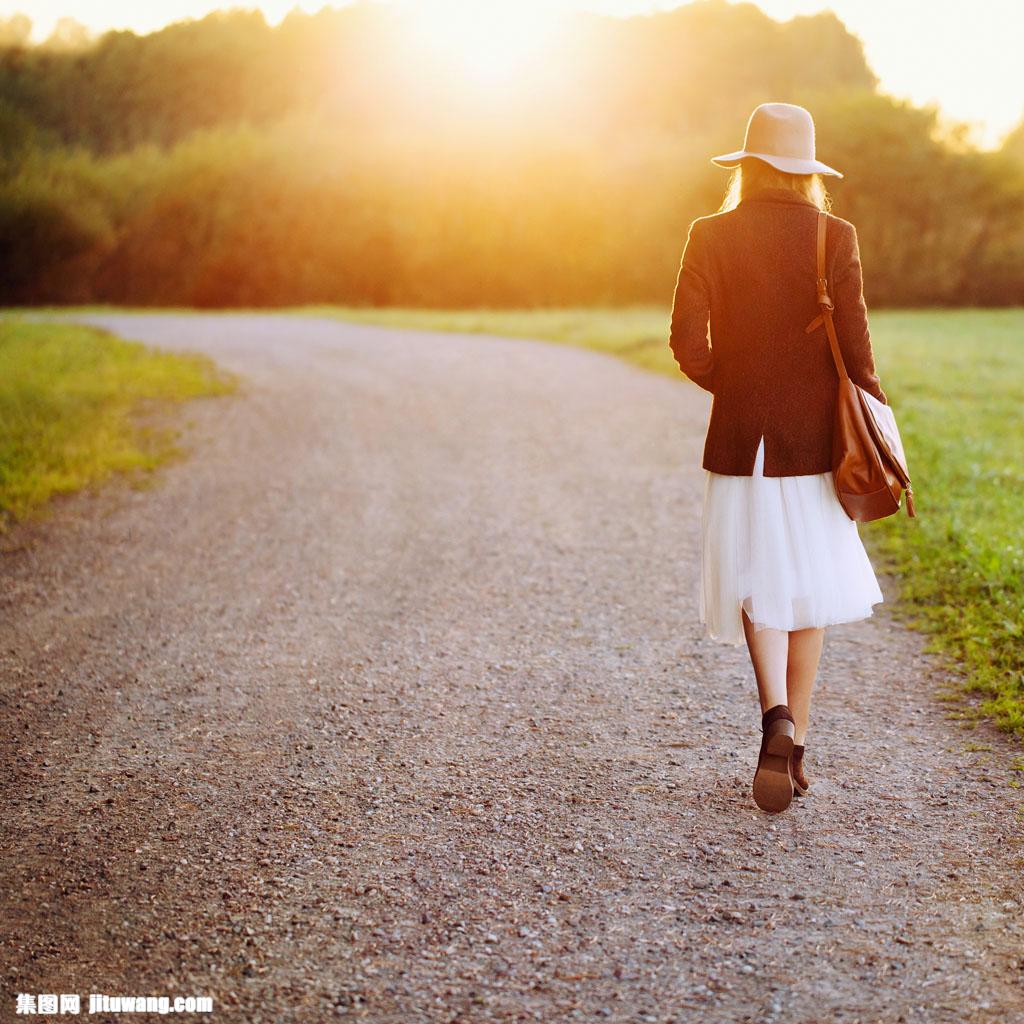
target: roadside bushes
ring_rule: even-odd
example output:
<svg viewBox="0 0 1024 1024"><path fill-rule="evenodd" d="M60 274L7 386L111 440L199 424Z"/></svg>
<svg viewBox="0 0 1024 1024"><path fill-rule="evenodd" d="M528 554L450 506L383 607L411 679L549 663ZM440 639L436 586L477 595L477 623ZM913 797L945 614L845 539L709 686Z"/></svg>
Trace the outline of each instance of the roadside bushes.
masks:
<svg viewBox="0 0 1024 1024"><path fill-rule="evenodd" d="M257 11L222 11L141 36L119 30L67 51L26 46L21 22L0 56L0 303L109 302L145 305L254 306L313 303L444 307L597 305L669 301L689 221L719 207L728 176L708 156L737 147L751 106L766 99L803 103L816 114L821 156L847 173L833 188L836 212L859 226L868 300L875 306L1024 303L1024 137L1018 129L999 153L977 153L929 110L881 96L860 42L832 12L777 22L752 5L709 0L627 19L578 12L547 54L507 81L480 79L432 51L394 5L360 1L309 15L296 10L274 27Z"/></svg>
<svg viewBox="0 0 1024 1024"><path fill-rule="evenodd" d="M321 114L291 116L268 127L219 128L195 133L169 150L150 143L112 156L33 144L9 160L0 179L0 255L8 272L0 280L0 303L89 302L216 307L325 303L443 307L584 305L668 301L689 220L718 208L727 175L706 159L729 142L716 136L649 133L618 140L534 133L526 126L477 126L471 134L428 126L418 133L393 133L387 126L353 137ZM935 115L868 92L809 98L822 126L819 149L848 176L833 185L835 212L858 224L868 297L873 305L1013 304L1024 301L1024 163L1007 153L980 153L937 138Z"/></svg>
<svg viewBox="0 0 1024 1024"><path fill-rule="evenodd" d="M0 264L4 269L0 284L0 295L9 303L61 302L90 301L94 296L93 280L96 270L113 245L113 233L103 204L84 200L72 190L55 188L52 183L30 179L14 179L0 182Z"/></svg>

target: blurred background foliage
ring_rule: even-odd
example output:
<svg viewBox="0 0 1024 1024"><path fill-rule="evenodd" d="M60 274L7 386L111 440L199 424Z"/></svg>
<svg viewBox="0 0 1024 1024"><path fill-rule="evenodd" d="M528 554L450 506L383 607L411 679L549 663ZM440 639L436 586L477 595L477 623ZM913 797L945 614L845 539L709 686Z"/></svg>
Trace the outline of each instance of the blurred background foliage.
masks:
<svg viewBox="0 0 1024 1024"><path fill-rule="evenodd" d="M623 19L577 13L540 63L501 90L452 71L441 56L417 45L399 9L367 1L310 15L295 11L273 28L255 11L227 11L142 36L119 30L89 40L67 19L44 45L29 46L27 18L0 21L0 300L9 304L102 302L210 307L326 303L438 307L606 305L669 300L689 220L719 207L728 173L709 164L709 155L739 147L750 109L768 99L805 104L817 118L819 155L847 175L832 187L835 212L859 226L868 302L877 305L1002 305L1024 303L1024 124L994 153L970 148L961 129L944 127L933 108L918 108L881 94L858 41L831 12L777 23L754 6L709 0L657 14Z"/></svg>

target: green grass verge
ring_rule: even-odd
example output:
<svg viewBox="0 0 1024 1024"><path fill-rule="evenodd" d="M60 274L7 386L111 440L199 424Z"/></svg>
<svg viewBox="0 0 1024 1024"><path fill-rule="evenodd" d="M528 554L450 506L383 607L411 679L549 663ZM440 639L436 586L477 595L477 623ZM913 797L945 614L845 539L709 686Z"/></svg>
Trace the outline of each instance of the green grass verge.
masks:
<svg viewBox="0 0 1024 1024"><path fill-rule="evenodd" d="M0 319L0 533L14 522L42 514L52 497L98 483L114 473L126 473L135 483L143 483L147 471L177 453L174 429L157 421L170 403L234 390L237 381L204 356L157 351L97 329L69 323L32 322L15 317Z"/></svg>
<svg viewBox="0 0 1024 1024"><path fill-rule="evenodd" d="M980 707L963 712L970 717L989 716L1010 733L1024 736L1024 309L976 310L878 311L870 317L877 367L900 423L914 482L918 519L909 521L903 514L860 528L877 566L894 574L901 585L896 613L931 636L930 649L944 656L950 668L962 670L965 688L982 696ZM476 332L541 339L604 351L656 372L680 375L667 346L667 310L646 308L515 311L459 311L310 307L295 312L390 326Z"/></svg>

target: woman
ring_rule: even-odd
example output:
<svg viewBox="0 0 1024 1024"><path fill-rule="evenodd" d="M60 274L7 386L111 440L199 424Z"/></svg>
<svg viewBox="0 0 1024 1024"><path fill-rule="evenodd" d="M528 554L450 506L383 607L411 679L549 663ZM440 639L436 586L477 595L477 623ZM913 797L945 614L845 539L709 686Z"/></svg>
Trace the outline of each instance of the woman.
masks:
<svg viewBox="0 0 1024 1024"><path fill-rule="evenodd" d="M752 789L755 802L765 811L780 812L808 788L803 759L811 696L827 625L867 618L883 596L853 520L841 509L831 476L832 437L838 378L817 305L816 240L818 213L829 206L821 175L843 175L815 158L814 121L803 107L769 102L756 108L748 121L744 149L713 158L714 164L736 168L722 210L691 223L674 294L670 346L682 372L714 396L702 460L706 475L702 528L700 615L710 637L726 643L747 643L759 691L763 735ZM826 273L841 350L851 378L884 403L886 399L875 371L864 300L857 236L853 224L828 214Z"/></svg>

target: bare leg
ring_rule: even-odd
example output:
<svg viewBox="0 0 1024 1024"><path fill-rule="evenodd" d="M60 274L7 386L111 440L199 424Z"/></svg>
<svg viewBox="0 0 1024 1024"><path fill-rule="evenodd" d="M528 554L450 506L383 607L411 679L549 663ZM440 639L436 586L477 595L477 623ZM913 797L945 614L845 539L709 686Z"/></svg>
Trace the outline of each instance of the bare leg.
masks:
<svg viewBox="0 0 1024 1024"><path fill-rule="evenodd" d="M770 629L755 630L746 612L742 609L743 627L758 687L762 713L779 704L787 704L787 668L790 633L782 630Z"/></svg>
<svg viewBox="0 0 1024 1024"><path fill-rule="evenodd" d="M789 632L788 657L786 676L788 704L795 720L794 741L795 745L803 745L808 727L810 703L823 644L825 628L809 628Z"/></svg>

